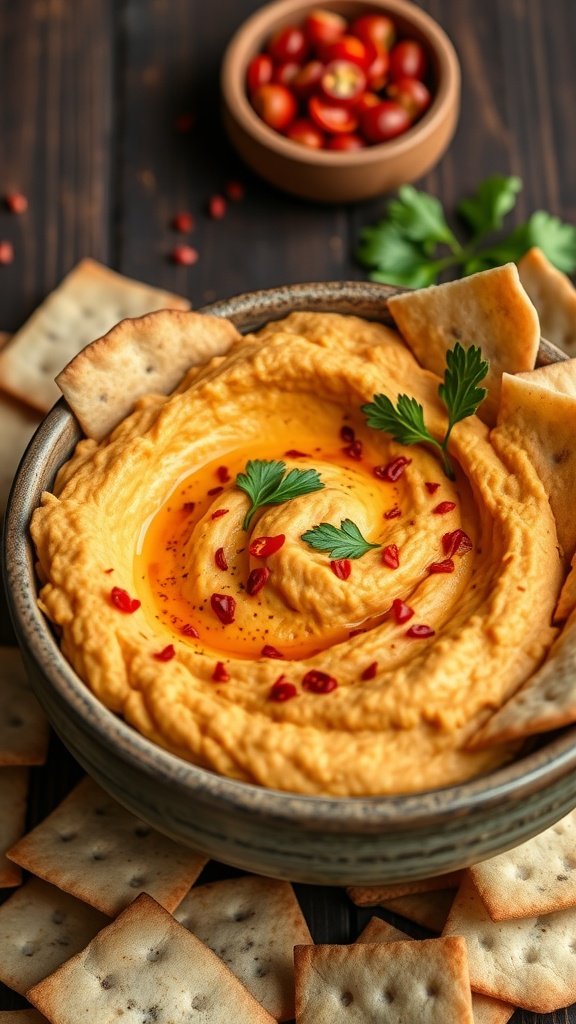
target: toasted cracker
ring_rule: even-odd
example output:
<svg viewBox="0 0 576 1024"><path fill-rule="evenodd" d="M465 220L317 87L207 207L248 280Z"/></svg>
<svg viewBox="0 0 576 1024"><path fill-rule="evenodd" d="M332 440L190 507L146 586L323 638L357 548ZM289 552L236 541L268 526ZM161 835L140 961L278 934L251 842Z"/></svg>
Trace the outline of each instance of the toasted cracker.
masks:
<svg viewBox="0 0 576 1024"><path fill-rule="evenodd" d="M488 394L477 413L489 426L495 423L499 406L501 379L504 372L514 373L531 370L535 364L540 338L540 327L537 313L520 283L516 266L511 263L463 279L391 297L388 301L388 307L402 335L422 366L443 378L446 365L446 352L459 341L465 349L475 345L481 348L483 357L490 361L490 370L482 386L487 386Z"/></svg>
<svg viewBox="0 0 576 1024"><path fill-rule="evenodd" d="M472 993L472 1008L474 1024L507 1024L515 1009L513 1005L476 993ZM368 943L400 941L409 938L406 934L385 921L373 916L357 939L357 943Z"/></svg>
<svg viewBox="0 0 576 1024"><path fill-rule="evenodd" d="M573 811L550 828L511 850L473 866L470 871L474 883L493 920L497 921L536 916L554 912L569 907L576 907L576 811Z"/></svg>
<svg viewBox="0 0 576 1024"><path fill-rule="evenodd" d="M33 765L44 764L46 757L49 735L49 729L47 720L31 689L19 650L7 647L2 649L2 655L0 659L0 766Z"/></svg>
<svg viewBox="0 0 576 1024"><path fill-rule="evenodd" d="M109 916L113 916L130 903L139 892L148 891L169 910L173 910L180 902L206 863L206 858L170 840L128 812L102 790L89 778L85 778L45 820L8 851L9 858L36 875L72 894Z"/></svg>
<svg viewBox="0 0 576 1024"><path fill-rule="evenodd" d="M188 301L171 293L127 278L90 259L85 259L78 264L43 302L0 354L0 388L42 412L47 412L61 395L53 379L89 342L107 332L119 321L127 317L137 317L157 309L170 308L184 310L191 308Z"/></svg>
<svg viewBox="0 0 576 1024"><path fill-rule="evenodd" d="M174 913L175 918L215 952L227 965L257 1000L276 1020L283 1021L294 1017L294 992L293 949L295 945L311 943L312 939L292 886L288 882L253 876L243 876L193 888Z"/></svg>
<svg viewBox="0 0 576 1024"><path fill-rule="evenodd" d="M37 1010L31 1009L18 1010L0 1011L0 1024L48 1024L47 1020Z"/></svg>
<svg viewBox="0 0 576 1024"><path fill-rule="evenodd" d="M22 995L33 985L45 977L85 946L108 921L105 917L84 903L36 878L32 878L24 885L15 891L0 908L0 980Z"/></svg>
<svg viewBox="0 0 576 1024"><path fill-rule="evenodd" d="M131 411L137 399L151 393L167 394L176 386L188 369L205 363L215 356L224 354L240 336L231 322L223 318L198 314L164 310L135 320L124 320L81 352L57 377L57 383L87 435L100 441Z"/></svg>
<svg viewBox="0 0 576 1024"><path fill-rule="evenodd" d="M446 1024L449 1020L462 1024L473 1024L465 941L454 937L447 946L442 938L419 942L405 941L369 944L300 946L295 947L296 1005L296 1024L357 1024L378 1019L390 1024L403 1024L407 1021L423 1024Z"/></svg>
<svg viewBox="0 0 576 1024"><path fill-rule="evenodd" d="M443 934L464 936L467 942L472 989L538 1013L552 1012L576 1001L576 909L572 908L549 914L510 921L493 922L470 876L466 876L457 894Z"/></svg>
<svg viewBox="0 0 576 1024"><path fill-rule="evenodd" d="M146 894L141 894L120 916L91 941L87 948L63 965L60 969L27 992L27 998L55 1024L79 1024L90 1021L109 1022L118 1020L127 1012L129 1020L143 1023L183 1024L195 1020L219 1024L271 1024L273 1019L246 990L220 959Z"/></svg>
<svg viewBox="0 0 576 1024"><path fill-rule="evenodd" d="M448 890L437 890L419 894L411 894L391 900L383 901L381 906L386 909L411 921L436 932L441 932L445 924L456 890L450 889Z"/></svg>
<svg viewBox="0 0 576 1024"><path fill-rule="evenodd" d="M0 394L0 516L5 510L10 489L21 458L32 436L41 420L41 415L28 407L6 395Z"/></svg>
<svg viewBox="0 0 576 1024"><path fill-rule="evenodd" d="M539 248L533 247L519 260L518 269L521 282L538 312L542 335L572 356L576 356L576 291L569 277L553 265Z"/></svg>
<svg viewBox="0 0 576 1024"><path fill-rule="evenodd" d="M28 784L28 769L20 767L0 767L0 889L20 885L22 874L20 868L5 857L5 852L23 833L25 824Z"/></svg>
<svg viewBox="0 0 576 1024"><path fill-rule="evenodd" d="M415 880L404 883L394 883L387 885L361 886L350 886L346 890L349 897L357 906L372 906L380 904L385 901L408 895L450 888L457 888L461 880L462 872L456 871L437 876Z"/></svg>

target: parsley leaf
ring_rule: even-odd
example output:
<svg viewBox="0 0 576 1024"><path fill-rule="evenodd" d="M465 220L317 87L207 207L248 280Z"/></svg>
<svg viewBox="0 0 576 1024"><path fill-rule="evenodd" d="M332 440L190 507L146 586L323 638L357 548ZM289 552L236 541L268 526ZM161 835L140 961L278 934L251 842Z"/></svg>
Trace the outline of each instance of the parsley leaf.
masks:
<svg viewBox="0 0 576 1024"><path fill-rule="evenodd" d="M447 223L441 202L435 197L420 191L409 185L404 185L398 189L398 198L390 201L387 212L391 222L397 225L408 239L422 244L428 253L433 243L443 243L458 250L460 245Z"/></svg>
<svg viewBox="0 0 576 1024"><path fill-rule="evenodd" d="M536 211L530 218L527 225L530 246L538 246L555 266L566 273L572 273L576 268L576 228L543 211Z"/></svg>
<svg viewBox="0 0 576 1024"><path fill-rule="evenodd" d="M372 280L384 280L388 283L408 287L423 287L433 282L435 276L430 267L430 258L422 246L408 238L400 227L393 223L382 222L374 227L367 227L362 233L357 255L360 262L365 266L379 268L370 275Z"/></svg>
<svg viewBox="0 0 576 1024"><path fill-rule="evenodd" d="M403 394L398 396L396 408L388 397L382 394L374 395L373 401L362 406L361 411L365 413L368 425L390 434L397 442L408 445L419 443L424 440L434 444L438 443L427 430L424 423L423 409L416 399Z"/></svg>
<svg viewBox="0 0 576 1024"><path fill-rule="evenodd" d="M316 470L312 469L305 470L293 469L287 472L285 462L270 460L248 460L245 471L237 475L236 485L247 494L251 502L251 507L246 514L243 524L243 529L248 530L254 514L261 508L267 505L278 505L297 497L320 490L325 486Z"/></svg>
<svg viewBox="0 0 576 1024"><path fill-rule="evenodd" d="M367 542L363 537L357 525L351 519L343 519L339 528L327 523L322 523L301 535L301 539L311 547L317 550L328 552L331 559L342 559L346 558L355 559L359 558L371 549L378 549L381 545Z"/></svg>
<svg viewBox="0 0 576 1024"><path fill-rule="evenodd" d="M468 225L476 238L480 236L502 228L503 218L516 206L517 196L522 187L522 180L517 177L506 177L495 175L482 182L472 196L464 199L457 205L457 212Z"/></svg>

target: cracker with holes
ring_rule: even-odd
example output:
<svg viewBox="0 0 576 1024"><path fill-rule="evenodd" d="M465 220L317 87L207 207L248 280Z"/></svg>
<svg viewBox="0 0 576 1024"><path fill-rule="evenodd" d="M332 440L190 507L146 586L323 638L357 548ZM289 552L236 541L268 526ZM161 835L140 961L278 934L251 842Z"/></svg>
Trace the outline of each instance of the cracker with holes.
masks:
<svg viewBox="0 0 576 1024"><path fill-rule="evenodd" d="M191 306L187 300L161 289L127 278L90 259L80 262L44 301L0 353L0 388L42 412L47 412L61 395L53 380L70 360L90 342L107 332L121 319L141 316L151 311L167 308L186 311Z"/></svg>
<svg viewBox="0 0 576 1024"><path fill-rule="evenodd" d="M173 910L180 902L206 863L205 858L163 836L131 814L105 793L89 778L85 778L72 792L45 820L9 850L9 856L14 862L110 916L114 916L143 891L150 893L169 910Z"/></svg>
<svg viewBox="0 0 576 1024"><path fill-rule="evenodd" d="M470 876L465 876L451 910L444 932L448 936L464 936L467 942L471 984L473 990L514 1004L537 1013L550 1013L576 1001L576 909L570 908L547 914L508 921L493 921Z"/></svg>
<svg viewBox="0 0 576 1024"><path fill-rule="evenodd" d="M474 1024L507 1024L515 1008L509 1004L477 993L472 993L472 1008ZM387 922L373 916L356 940L357 943L391 942L405 940L409 937L406 934Z"/></svg>
<svg viewBox="0 0 576 1024"><path fill-rule="evenodd" d="M204 365L214 357L223 355L241 337L232 323L225 318L165 310L136 320L123 321L80 353L57 377L57 383L88 437L101 440L123 419L129 414L138 399L152 393L168 395L182 379L187 370Z"/></svg>
<svg viewBox="0 0 576 1024"><path fill-rule="evenodd" d="M360 1024L367 1021L384 1021L388 1024L403 1024L414 1021L420 1024L445 1024L453 1021L459 1024L473 1024L470 986L467 967L466 944L462 938L450 938L448 943L443 939L432 939L415 942L411 940L370 944L299 946L295 948L296 1004L296 1024Z"/></svg>
<svg viewBox="0 0 576 1024"><path fill-rule="evenodd" d="M386 885L362 886L349 886L346 891L350 899L358 906L372 906L404 896L451 888L457 888L462 878L462 872L456 871L428 878L420 879L399 883L393 883Z"/></svg>
<svg viewBox="0 0 576 1024"><path fill-rule="evenodd" d="M5 852L24 832L28 786L28 769L20 767L0 767L0 888L12 887L20 884L22 875L20 868L6 858Z"/></svg>
<svg viewBox="0 0 576 1024"><path fill-rule="evenodd" d="M280 1022L294 1016L293 950L295 945L311 943L312 939L292 887L288 882L253 876L245 876L216 882L193 888L174 913L175 918L211 948L228 966L258 1001Z"/></svg>
<svg viewBox="0 0 576 1024"><path fill-rule="evenodd" d="M19 650L15 648L2 648L2 656L0 660L0 766L22 766L43 764L46 759L49 735L49 729L47 720L31 689Z"/></svg>
<svg viewBox="0 0 576 1024"><path fill-rule="evenodd" d="M84 903L39 879L32 878L24 885L15 891L0 908L0 981L22 995L33 985L45 977L84 947L108 921L106 917Z"/></svg>
<svg viewBox="0 0 576 1024"><path fill-rule="evenodd" d="M576 290L569 277L553 265L539 248L533 247L519 260L518 269L521 282L538 312L542 333L548 340L562 349L572 356L576 356Z"/></svg>
<svg viewBox="0 0 576 1024"><path fill-rule="evenodd" d="M126 1014L126 1019L141 1024L187 1024L196 1020L219 1024L270 1024L274 1021L217 956L146 894L142 894L113 922L91 941L89 945L52 975L27 992L27 998L54 1024L78 1024L96 1020L101 1024L111 1024Z"/></svg>
<svg viewBox="0 0 576 1024"><path fill-rule="evenodd" d="M495 423L498 410L501 380L503 372L514 373L532 370L535 364L540 340L540 327L537 312L520 283L516 265L510 264L459 280L391 297L388 301L388 308L400 332L422 366L443 378L447 351L459 341L465 349L473 345L480 346L484 358L490 361L490 370L484 383L489 393L477 412L480 418L490 425Z"/></svg>
<svg viewBox="0 0 576 1024"><path fill-rule="evenodd" d="M497 921L542 915L570 907L576 907L576 811L573 811L556 824L532 839L509 851L473 866L470 871L474 883L493 920Z"/></svg>

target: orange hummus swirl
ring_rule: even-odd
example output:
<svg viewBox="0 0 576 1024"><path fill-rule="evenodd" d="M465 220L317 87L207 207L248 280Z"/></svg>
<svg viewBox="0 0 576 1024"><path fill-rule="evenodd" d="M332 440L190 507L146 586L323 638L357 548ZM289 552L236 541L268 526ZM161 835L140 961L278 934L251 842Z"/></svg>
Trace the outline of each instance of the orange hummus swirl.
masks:
<svg viewBox="0 0 576 1024"><path fill-rule="evenodd" d="M296 313L238 342L228 354L191 373L172 396L148 396L105 442L82 441L33 518L32 530L42 574L41 607L61 631L63 652L97 697L149 738L186 759L232 777L291 792L354 796L416 791L454 783L488 770L512 755L509 747L469 752L465 743L478 727L541 663L555 635L550 623L562 578L555 526L545 491L524 452L502 433L491 443L488 428L474 417L456 425L450 449L457 468L456 481L448 481L433 453L424 446L404 447L366 426L360 407L381 392L393 399L406 390L424 406L427 427L438 437L445 431L445 414L437 396L438 378L421 368L394 332L378 324L333 314ZM250 459L282 460L288 468L317 469L324 488L259 511L243 530L249 499L234 483ZM350 518L375 548L349 563L347 578L341 578L328 553L311 548L301 535L320 523L339 524ZM249 552L260 537L284 537L277 551L264 558ZM373 472L401 456L409 460L395 482ZM328 692L315 692L305 684L312 670L336 683ZM112 588L119 588L141 605L129 613L112 601ZM224 621L214 612L213 596L233 601L233 620ZM266 583L250 594L249 575L265 568ZM460 529L470 541L453 553L448 538ZM290 699L274 699L277 680L290 684ZM399 564L392 568L383 556L395 547ZM360 458L346 440L351 431L360 444ZM413 613L403 622L398 601Z"/></svg>

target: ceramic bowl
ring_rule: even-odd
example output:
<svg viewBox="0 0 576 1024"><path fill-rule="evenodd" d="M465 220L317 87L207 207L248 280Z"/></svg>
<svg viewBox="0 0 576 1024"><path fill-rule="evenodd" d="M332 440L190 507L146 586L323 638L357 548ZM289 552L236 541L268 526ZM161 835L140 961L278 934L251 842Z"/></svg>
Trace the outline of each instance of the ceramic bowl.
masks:
<svg viewBox="0 0 576 1024"><path fill-rule="evenodd" d="M259 10L240 27L227 48L222 65L221 84L224 124L232 143L247 164L270 183L290 193L321 202L346 202L366 199L382 194L423 175L440 159L454 134L460 107L460 72L458 60L452 44L437 22L408 0L330 0L325 6L350 18L373 11L385 12L393 17L401 33L421 41L430 55L435 92L431 107L416 124L402 135L385 143L350 152L336 152L312 149L292 141L267 126L254 111L245 92L246 69L251 58L260 51L275 30L287 24L301 22L308 12L320 5L309 0L278 0Z"/></svg>
<svg viewBox="0 0 576 1024"><path fill-rule="evenodd" d="M406 880L459 868L515 845L551 825L576 804L576 728L543 738L539 747L493 773L458 786L407 796L344 799L298 796L224 778L186 762L154 745L100 704L62 656L55 635L37 606L33 551L28 534L30 518L43 490L51 487L57 469L70 455L81 434L74 417L62 399L41 424L23 459L10 497L5 530L5 576L14 626L36 693L59 736L84 768L122 804L160 830L216 859L250 871L309 883L360 884ZM242 295L210 306L206 311L231 318L241 331L251 330L296 308L349 313L389 323L385 299L396 290L378 284L338 282L292 286Z"/></svg>

